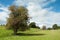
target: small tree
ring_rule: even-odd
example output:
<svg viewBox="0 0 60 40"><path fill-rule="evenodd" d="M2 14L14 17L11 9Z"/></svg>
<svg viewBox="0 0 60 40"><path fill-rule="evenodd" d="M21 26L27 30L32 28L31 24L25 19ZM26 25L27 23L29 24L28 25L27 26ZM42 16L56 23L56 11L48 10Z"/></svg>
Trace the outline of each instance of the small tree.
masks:
<svg viewBox="0 0 60 40"><path fill-rule="evenodd" d="M57 24L54 24L53 27L54 30L58 28Z"/></svg>
<svg viewBox="0 0 60 40"><path fill-rule="evenodd" d="M46 30L46 26L43 25L42 30Z"/></svg>
<svg viewBox="0 0 60 40"><path fill-rule="evenodd" d="M52 28L47 28L47 30L52 30Z"/></svg>
<svg viewBox="0 0 60 40"><path fill-rule="evenodd" d="M36 28L36 23L35 22L31 22L29 25L29 27L34 28Z"/></svg>
<svg viewBox="0 0 60 40"><path fill-rule="evenodd" d="M14 6L10 6L9 9L11 12L8 19L7 20L6 28L11 29L13 29L15 35L16 34L17 34L18 29L20 29L20 31L25 31L27 28L27 24L29 16L28 18L28 12L27 8L26 8L23 6L18 7Z"/></svg>

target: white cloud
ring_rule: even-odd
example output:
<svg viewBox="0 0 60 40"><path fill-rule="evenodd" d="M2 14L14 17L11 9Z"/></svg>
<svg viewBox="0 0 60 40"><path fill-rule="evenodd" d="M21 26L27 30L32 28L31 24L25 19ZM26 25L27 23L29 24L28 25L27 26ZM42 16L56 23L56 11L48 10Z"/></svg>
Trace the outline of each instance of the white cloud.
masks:
<svg viewBox="0 0 60 40"><path fill-rule="evenodd" d="M15 0L13 4L17 5L17 6L21 6L22 4L24 6L28 5L31 2L31 3L40 4L41 6L44 6L42 5L43 3L47 4L47 2L46 1L48 0ZM51 1L49 1L50 3ZM46 2L46 3L45 2Z"/></svg>
<svg viewBox="0 0 60 40"><path fill-rule="evenodd" d="M55 12L51 11L50 11L53 7L45 9L44 9L38 5L37 6L34 4L32 4L27 7L29 10L29 15L33 18L29 20L32 22L36 22L39 26L44 25L48 26L46 27L51 27L52 25L56 23L56 24L60 24L59 22L60 20L60 16L59 18L60 14L60 13ZM32 5L32 6L31 7L31 5Z"/></svg>
<svg viewBox="0 0 60 40"><path fill-rule="evenodd" d="M8 9L8 7L4 7L1 3L0 8L0 10L3 10L1 11L0 12L0 24L5 24L6 22L6 17L7 19L8 15L10 12Z"/></svg>
<svg viewBox="0 0 60 40"><path fill-rule="evenodd" d="M37 25L41 26L42 25L46 25L47 27L51 27L52 25L56 23L56 24L60 24L59 22L60 20L60 16L59 18L60 14L60 13L59 13L52 11L50 11L54 8L52 7L43 9L43 7L48 5L48 4L56 2L56 0L17 0L13 3L15 4L18 5L22 5L25 6L26 4L29 11L29 16L33 18L30 19L30 22L36 22L37 24Z"/></svg>
<svg viewBox="0 0 60 40"><path fill-rule="evenodd" d="M30 19L30 22L36 22L38 24L36 25L42 26L40 25L45 25L49 27L55 23L58 23L59 18L58 14L59 16L60 14L60 13L55 13L57 12L50 11L53 7L48 8L44 9L40 6L35 4L36 3L29 3L27 9L28 7L30 17L32 17L32 19ZM56 19L57 17L58 19ZM54 23L54 21L55 21L55 22Z"/></svg>
<svg viewBox="0 0 60 40"><path fill-rule="evenodd" d="M50 3L52 3L56 1L57 0L16 0L12 3L18 6L24 5L23 6L28 4L30 2L41 5L41 6L45 6L49 4Z"/></svg>

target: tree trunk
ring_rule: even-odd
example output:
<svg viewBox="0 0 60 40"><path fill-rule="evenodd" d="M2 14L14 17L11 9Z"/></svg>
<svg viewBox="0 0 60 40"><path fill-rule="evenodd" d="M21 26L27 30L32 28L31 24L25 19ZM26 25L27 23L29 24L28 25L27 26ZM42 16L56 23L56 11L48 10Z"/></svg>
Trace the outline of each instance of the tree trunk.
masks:
<svg viewBox="0 0 60 40"><path fill-rule="evenodd" d="M16 28L12 31L14 31L14 35L17 35L17 29Z"/></svg>

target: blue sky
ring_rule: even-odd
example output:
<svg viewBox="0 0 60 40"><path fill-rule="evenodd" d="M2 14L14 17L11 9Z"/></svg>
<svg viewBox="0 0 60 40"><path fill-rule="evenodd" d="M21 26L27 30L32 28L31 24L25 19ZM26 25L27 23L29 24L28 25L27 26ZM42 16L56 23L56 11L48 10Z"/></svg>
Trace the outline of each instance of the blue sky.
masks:
<svg viewBox="0 0 60 40"><path fill-rule="evenodd" d="M57 0L53 3L51 3L46 6L45 7L45 8L53 6L51 7L53 7L52 11L59 12L60 12L60 0Z"/></svg>
<svg viewBox="0 0 60 40"><path fill-rule="evenodd" d="M39 1L35 0L0 0L0 24L6 24L7 20L6 18L9 16L10 11L8 9L9 6L12 5L20 6L24 6L29 10L28 14L29 12L29 17L33 17L30 19L30 22L37 22L35 23L39 26L46 25L48 27L52 27L52 25L56 23L56 24L60 25L60 0L37 0Z"/></svg>
<svg viewBox="0 0 60 40"><path fill-rule="evenodd" d="M0 4L3 4L5 6L11 5L12 4L14 0L0 0Z"/></svg>

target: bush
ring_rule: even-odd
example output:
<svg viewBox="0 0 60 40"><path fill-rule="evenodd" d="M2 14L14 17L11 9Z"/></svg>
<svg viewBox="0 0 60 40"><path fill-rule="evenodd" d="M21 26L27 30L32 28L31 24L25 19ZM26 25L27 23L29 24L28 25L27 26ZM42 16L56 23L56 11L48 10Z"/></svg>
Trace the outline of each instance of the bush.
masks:
<svg viewBox="0 0 60 40"><path fill-rule="evenodd" d="M52 28L47 28L47 30L52 30Z"/></svg>
<svg viewBox="0 0 60 40"><path fill-rule="evenodd" d="M29 25L30 28L36 28L36 23L35 22L31 22Z"/></svg>

